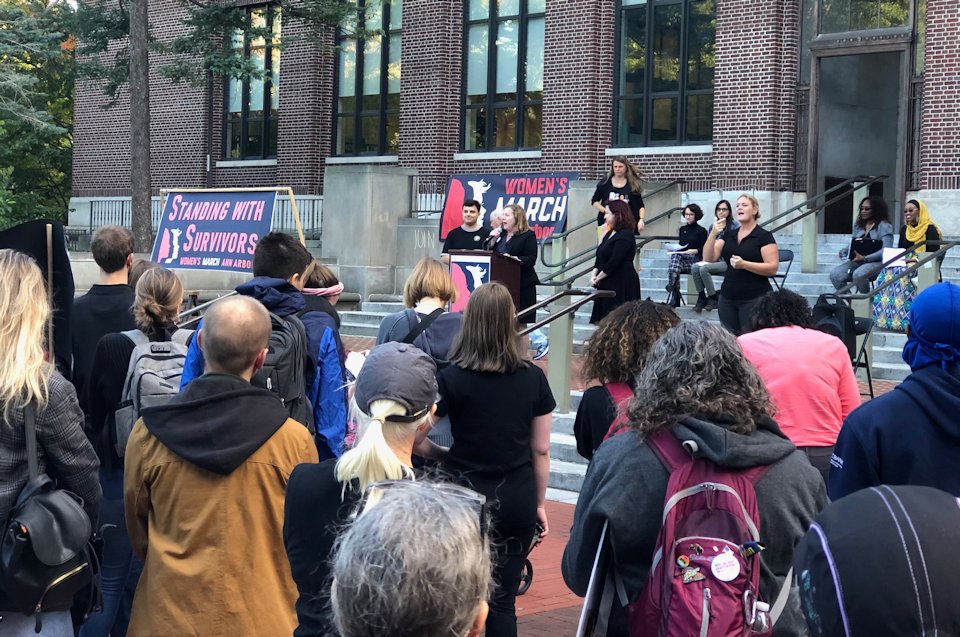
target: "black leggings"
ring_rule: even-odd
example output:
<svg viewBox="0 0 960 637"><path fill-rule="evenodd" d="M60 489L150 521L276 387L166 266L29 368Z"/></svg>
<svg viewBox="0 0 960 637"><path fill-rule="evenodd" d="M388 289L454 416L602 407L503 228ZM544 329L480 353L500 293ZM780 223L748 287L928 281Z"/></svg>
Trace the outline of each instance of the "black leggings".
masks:
<svg viewBox="0 0 960 637"><path fill-rule="evenodd" d="M487 637L517 637L517 624L515 606L515 601L526 554L533 537L534 528L530 527L527 531L505 537L494 537L494 559L493 578L496 586L489 603L489 613L485 624Z"/></svg>
<svg viewBox="0 0 960 637"><path fill-rule="evenodd" d="M718 307L718 313L721 324L735 335L738 336L751 330L752 324L752 319L751 315L754 307L759 299L757 298L746 300L729 300L721 291Z"/></svg>

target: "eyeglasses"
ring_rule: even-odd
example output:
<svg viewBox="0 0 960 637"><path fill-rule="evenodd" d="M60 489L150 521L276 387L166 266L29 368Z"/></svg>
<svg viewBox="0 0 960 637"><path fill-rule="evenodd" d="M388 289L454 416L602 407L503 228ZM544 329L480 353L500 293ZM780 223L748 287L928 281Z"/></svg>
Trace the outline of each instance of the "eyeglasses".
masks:
<svg viewBox="0 0 960 637"><path fill-rule="evenodd" d="M719 211L723 211L730 212L730 208L728 207L720 207L716 210Z"/></svg>
<svg viewBox="0 0 960 637"><path fill-rule="evenodd" d="M471 489L450 483L440 482L414 482L407 480L386 480L371 484L367 486L362 497L361 503L353 519L358 518L378 504L391 491L398 492L404 489L419 488L426 488L435 490L446 496L454 497L462 501L476 511L481 538L485 541L488 535L488 527L487 500L485 496Z"/></svg>

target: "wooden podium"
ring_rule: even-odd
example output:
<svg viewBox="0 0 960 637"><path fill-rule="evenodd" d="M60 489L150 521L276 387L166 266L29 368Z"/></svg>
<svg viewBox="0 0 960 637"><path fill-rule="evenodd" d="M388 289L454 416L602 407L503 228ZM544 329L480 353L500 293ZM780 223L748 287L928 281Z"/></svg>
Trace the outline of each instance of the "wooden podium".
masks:
<svg viewBox="0 0 960 637"><path fill-rule="evenodd" d="M520 299L520 262L511 257L495 252L470 250L451 250L449 254L450 258L450 273L457 291L457 300L452 304L451 311L463 311L473 290L485 283L495 281L507 286L518 312Z"/></svg>

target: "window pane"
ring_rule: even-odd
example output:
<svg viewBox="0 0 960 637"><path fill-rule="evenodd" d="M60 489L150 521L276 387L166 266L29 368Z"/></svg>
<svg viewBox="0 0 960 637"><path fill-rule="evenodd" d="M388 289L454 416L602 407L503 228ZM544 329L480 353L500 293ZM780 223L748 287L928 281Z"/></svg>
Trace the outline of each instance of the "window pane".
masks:
<svg viewBox="0 0 960 637"><path fill-rule="evenodd" d="M470 27L468 38L467 75L467 103L482 103L486 96L487 88L488 42L489 27L485 24Z"/></svg>
<svg viewBox="0 0 960 637"><path fill-rule="evenodd" d="M357 102L356 98L351 96L352 97L345 97L339 98L337 105L337 110L339 114L353 114L357 107Z"/></svg>
<svg viewBox="0 0 960 637"><path fill-rule="evenodd" d="M265 30L267 26L266 7L260 7L251 11L251 28ZM262 36L251 38L251 46L259 47L265 45L265 40Z"/></svg>
<svg viewBox="0 0 960 637"><path fill-rule="evenodd" d="M258 157L262 156L263 150L262 142L263 142L263 120L249 119L247 125L247 137L243 152L244 157Z"/></svg>
<svg viewBox="0 0 960 637"><path fill-rule="evenodd" d="M542 100L544 57L544 18L528 19L527 30L525 72L525 91L527 99Z"/></svg>
<svg viewBox="0 0 960 637"><path fill-rule="evenodd" d="M494 148L514 148L517 144L516 130L517 122L517 111L516 107L495 109L494 124L494 135L495 139L494 144Z"/></svg>
<svg viewBox="0 0 960 637"><path fill-rule="evenodd" d="M386 136L385 145L387 153L396 153L399 148L399 115L396 111L386 114Z"/></svg>
<svg viewBox="0 0 960 637"><path fill-rule="evenodd" d="M528 5L527 10L528 14L545 13L545 0L528 0Z"/></svg>
<svg viewBox="0 0 960 637"><path fill-rule="evenodd" d="M641 5L646 5L648 0L622 0L622 6Z"/></svg>
<svg viewBox="0 0 960 637"><path fill-rule="evenodd" d="M388 94L386 102L386 108L389 110L399 110L400 104L400 93L392 93Z"/></svg>
<svg viewBox="0 0 960 637"><path fill-rule="evenodd" d="M519 15L520 9L520 0L497 0L497 12L498 16L512 16Z"/></svg>
<svg viewBox="0 0 960 637"><path fill-rule="evenodd" d="M380 95L381 59L380 36L375 36L366 40L364 44L363 73L363 80L362 87L364 95Z"/></svg>
<svg viewBox="0 0 960 637"><path fill-rule="evenodd" d="M236 78L227 78L227 89L228 93L227 102L227 111L230 113L234 113L238 114L242 112L242 97L243 85L242 81Z"/></svg>
<svg viewBox="0 0 960 637"><path fill-rule="evenodd" d="M816 0L803 0L801 36L802 36L802 44L800 66L800 82L804 84L809 83L810 73L810 60L811 58L810 45L815 36L813 22L813 18L816 4Z"/></svg>
<svg viewBox="0 0 960 637"><path fill-rule="evenodd" d="M383 25L382 18L382 5L380 0L371 0L366 3L364 12L365 18L365 28L370 31L381 29Z"/></svg>
<svg viewBox="0 0 960 637"><path fill-rule="evenodd" d="M249 81L249 99L248 101L250 113L262 113L264 108L264 81L261 79L251 78ZM265 70L265 50L261 48L250 50L250 61L256 69Z"/></svg>
<svg viewBox="0 0 960 637"><path fill-rule="evenodd" d="M486 108L472 108L465 111L465 123L464 128L465 132L464 147L467 150L474 150L486 148Z"/></svg>
<svg viewBox="0 0 960 637"><path fill-rule="evenodd" d="M919 0L917 8L916 38L914 46L915 48L915 75L919 76L923 74L924 70L925 56L925 37L926 15L926 0Z"/></svg>
<svg viewBox="0 0 960 637"><path fill-rule="evenodd" d="M540 148L542 139L542 129L541 120L542 106L538 105L531 105L524 108L524 133L523 148Z"/></svg>
<svg viewBox="0 0 960 637"><path fill-rule="evenodd" d="M640 146L645 143L644 134L644 108L645 100L641 99L633 99L631 100L620 100L620 107L618 143L623 146Z"/></svg>
<svg viewBox="0 0 960 637"><path fill-rule="evenodd" d="M273 12L272 34L273 44L279 44L282 33L281 28L282 21L281 18L281 9L279 6L275 6Z"/></svg>
<svg viewBox="0 0 960 637"><path fill-rule="evenodd" d="M489 0L467 0L469 9L468 15L470 20L483 19L488 18L489 16L490 7Z"/></svg>
<svg viewBox="0 0 960 637"><path fill-rule="evenodd" d="M338 92L341 97L349 97L355 95L356 52L356 42L353 40L346 40L341 43L341 48L339 52L339 61Z"/></svg>
<svg viewBox="0 0 960 637"><path fill-rule="evenodd" d="M496 45L497 49L496 98L499 101L515 99L517 90L518 47L519 43L519 24L517 20L506 20L499 23Z"/></svg>
<svg viewBox="0 0 960 637"><path fill-rule="evenodd" d="M653 28L651 46L653 54L653 91L670 91L679 89L680 52L682 10L681 5L654 6Z"/></svg>
<svg viewBox="0 0 960 637"><path fill-rule="evenodd" d="M878 11L877 0L851 0L851 4L850 21L849 26L850 30L866 30L876 28L878 23Z"/></svg>
<svg viewBox="0 0 960 637"><path fill-rule="evenodd" d="M848 30L849 24L850 4L850 0L832 0L828 3L821 2L820 29L820 33L834 33Z"/></svg>
<svg viewBox="0 0 960 637"><path fill-rule="evenodd" d="M692 142L699 141L712 141L713 95L701 95L699 96L688 96L687 101L686 128L686 141Z"/></svg>
<svg viewBox="0 0 960 637"><path fill-rule="evenodd" d="M402 37L399 35L390 36L389 43L388 79L387 88L389 94L400 94L401 62L401 43Z"/></svg>
<svg viewBox="0 0 960 637"><path fill-rule="evenodd" d="M907 0L881 0L879 10L879 28L901 27L909 24L910 18L909 14L911 3ZM918 5L918 15L921 10L920 5L922 2ZM925 6L922 10L925 10Z"/></svg>
<svg viewBox="0 0 960 637"><path fill-rule="evenodd" d="M651 112L652 116L651 127L651 141L676 141L678 136L677 131L678 120L677 113L678 100L675 98L659 98L651 100Z"/></svg>
<svg viewBox="0 0 960 637"><path fill-rule="evenodd" d="M240 117L232 118L228 121L227 128L227 151L226 153L228 157L237 159L241 157L242 131L242 123Z"/></svg>
<svg viewBox="0 0 960 637"><path fill-rule="evenodd" d="M687 87L691 89L710 89L714 87L715 49L714 43L715 23L715 0L702 0L691 4L689 8L688 41L688 68Z"/></svg>
<svg viewBox="0 0 960 637"><path fill-rule="evenodd" d="M360 121L361 129L361 147L358 151L364 153L375 152L379 152L379 140L380 120L379 116L374 116L370 117L362 117Z"/></svg>
<svg viewBox="0 0 960 637"><path fill-rule="evenodd" d="M266 148L266 157L275 157L277 153L278 121L275 117L268 120L268 127L266 141L267 141Z"/></svg>
<svg viewBox="0 0 960 637"><path fill-rule="evenodd" d="M402 0L389 0L390 6L390 11L389 30L398 30L402 28Z"/></svg>
<svg viewBox="0 0 960 637"><path fill-rule="evenodd" d="M337 139L337 154L352 154L356 152L355 135L354 127L355 125L355 118L351 116L338 118Z"/></svg>
<svg viewBox="0 0 960 637"><path fill-rule="evenodd" d="M280 53L279 49L271 49L272 61L272 66L270 92L270 96L271 114L276 115L279 108L279 84L280 80L279 73L280 66L279 59Z"/></svg>
<svg viewBox="0 0 960 637"><path fill-rule="evenodd" d="M621 95L640 95L644 93L644 80L646 60L646 40L647 10L623 11L623 47L621 65L621 78L620 91Z"/></svg>

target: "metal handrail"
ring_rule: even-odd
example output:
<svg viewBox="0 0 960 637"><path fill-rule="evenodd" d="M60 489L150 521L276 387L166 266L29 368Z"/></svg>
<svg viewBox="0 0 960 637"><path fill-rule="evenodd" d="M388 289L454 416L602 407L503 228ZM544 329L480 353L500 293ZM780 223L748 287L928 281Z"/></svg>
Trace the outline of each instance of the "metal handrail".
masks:
<svg viewBox="0 0 960 637"><path fill-rule="evenodd" d="M206 310L214 304L224 299L238 294L235 290L209 301L187 309L178 314L178 323L181 328L189 329L191 324L199 321L202 317L198 316L183 323L185 318L194 314L199 314Z"/></svg>
<svg viewBox="0 0 960 637"><path fill-rule="evenodd" d="M854 183L860 183L860 188L888 179L887 174L877 176L858 176L847 179L842 182L767 220L763 221L759 225L774 233L799 221L812 214L818 213L830 205L844 198L850 193L846 192L828 199L819 205L811 208L810 205L823 198ZM771 229L766 227L776 221L803 209L807 208L806 212L788 222Z"/></svg>
<svg viewBox="0 0 960 637"><path fill-rule="evenodd" d="M521 336L526 335L563 316L573 313L583 305L598 298L614 298L615 292L611 290L601 290L585 288L574 288L558 292L544 300L517 313L518 317L541 308L558 299L567 296L581 296L582 298L565 307L560 311L530 325L517 334Z"/></svg>
<svg viewBox="0 0 960 637"><path fill-rule="evenodd" d="M569 270L585 263L589 262L599 246L591 246L591 247L577 254L562 262L562 266L560 270L551 274L540 281L540 285L559 286L568 285L591 270L592 266L575 274L560 282L554 281L556 277L567 274ZM676 236L659 235L649 236L640 235L636 237L638 251L652 241L668 241L677 240Z"/></svg>
<svg viewBox="0 0 960 637"><path fill-rule="evenodd" d="M906 248L905 252L912 252L914 248L930 245L936 245L941 247L937 251L927 252L915 262L911 264L898 276L889 280L865 293L849 294L854 287L856 283L852 282L832 293L825 293L821 296L837 298L849 302L857 300L867 300L905 277L909 277L930 261L942 259L948 250L960 244L960 240L945 241L940 239L915 243L910 250ZM903 255L901 254L882 263L881 268L885 268L900 259Z"/></svg>

